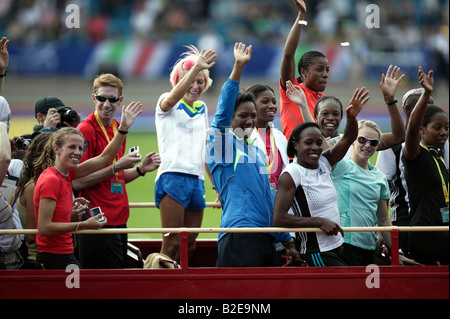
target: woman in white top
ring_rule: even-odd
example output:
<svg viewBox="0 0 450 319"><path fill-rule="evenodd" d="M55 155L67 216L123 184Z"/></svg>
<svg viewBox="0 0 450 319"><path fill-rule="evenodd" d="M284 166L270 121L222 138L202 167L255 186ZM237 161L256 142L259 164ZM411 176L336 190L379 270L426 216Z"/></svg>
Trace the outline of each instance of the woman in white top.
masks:
<svg viewBox="0 0 450 319"><path fill-rule="evenodd" d="M308 122L298 125L294 130L289 140L287 152L289 157L295 157L294 162L288 165L279 179L279 187L275 197L274 214L274 226L299 228L306 227L320 227L322 232L315 233L297 233L296 237L301 257L307 261L310 266L345 266L340 256L340 251L343 240L343 231L339 224L339 212L337 204L337 195L331 177L332 166L342 159L353 141L357 138L358 126L356 118L363 106L369 100L368 93L364 88L356 90L347 110L347 121L343 136L336 145L324 151L325 140L317 124L312 122Z"/></svg>
<svg viewBox="0 0 450 319"><path fill-rule="evenodd" d="M159 150L161 158L161 165L158 170L155 187L155 202L160 211L162 228L183 227L200 227L203 216L203 210L206 206L205 199L204 179L205 169L205 152L208 126L208 114L206 105L198 99L211 85L212 81L209 76L209 69L216 63L212 61L216 58L215 52L211 50L199 52L195 47L191 46L189 51L176 63L170 76L170 81L173 87L171 91L162 95L159 99L156 107L155 120ZM178 234L164 234L161 252L173 259L179 261L179 252L180 238ZM188 245L190 254L194 253L197 234L189 234Z"/></svg>

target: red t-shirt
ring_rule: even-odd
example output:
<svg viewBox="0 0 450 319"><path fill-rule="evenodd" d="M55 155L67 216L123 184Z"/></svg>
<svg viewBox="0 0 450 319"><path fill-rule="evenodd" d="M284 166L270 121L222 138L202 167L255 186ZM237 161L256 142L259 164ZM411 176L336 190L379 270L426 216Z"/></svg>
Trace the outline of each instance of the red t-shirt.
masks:
<svg viewBox="0 0 450 319"><path fill-rule="evenodd" d="M91 202L90 207L100 207L107 219L107 225L117 226L126 224L129 216L129 204L125 186L125 176L122 170L117 176L113 175L109 178L91 187L81 190L79 196L85 198ZM100 155L109 143L95 117L94 113L91 113L85 120L78 125L77 129L81 131L83 135L85 143L85 150L81 162ZM117 193L112 191L112 183L118 184L122 183L123 193ZM125 152L126 140L125 140L116 158L117 159L121 158ZM105 127L106 131L110 140L114 137L113 127ZM118 128L120 123L114 119Z"/></svg>
<svg viewBox="0 0 450 319"><path fill-rule="evenodd" d="M39 203L41 198L50 198L56 200L56 206L53 215L52 222L70 223L71 215L73 204L73 195L71 182L75 173L75 169L72 169L68 177L64 179L53 167L49 167L40 175L34 190L33 201L35 218L38 226ZM74 252L72 237L72 234L66 234L55 236L41 236L36 234L36 240L39 252L46 252L56 254L68 254Z"/></svg>
<svg viewBox="0 0 450 319"><path fill-rule="evenodd" d="M280 108L281 122L283 129L283 133L288 141L291 134L295 127L299 124L304 122L299 106L294 103L288 98L286 94L286 90L281 86L281 80L280 83ZM305 94L307 103L311 114L314 119L314 109L317 101L325 94L311 90L302 83L301 82L300 86L296 78L293 83L293 84L301 87Z"/></svg>

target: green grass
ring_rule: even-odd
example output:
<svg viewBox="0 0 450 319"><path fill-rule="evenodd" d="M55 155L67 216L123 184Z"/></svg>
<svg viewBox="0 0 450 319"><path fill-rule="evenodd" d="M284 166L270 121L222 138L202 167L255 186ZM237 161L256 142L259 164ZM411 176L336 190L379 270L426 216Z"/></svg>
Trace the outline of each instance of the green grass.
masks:
<svg viewBox="0 0 450 319"><path fill-rule="evenodd" d="M126 185L129 202L154 202L154 190L156 171L147 173L145 177L141 177ZM130 217L127 224L129 228L161 228L159 208L130 208ZM144 133L135 133L131 132L127 138L127 149L135 145L139 145L141 154L146 154L153 151L158 151L156 133L152 132ZM205 208L202 227L219 227L220 221L221 209ZM215 196L211 186L210 180L206 177L205 179L206 201L211 202L215 200ZM129 238L149 238L160 239L162 234L130 234ZM217 234L199 234L199 238L217 238ZM376 161L377 153L370 159L370 163L374 165Z"/></svg>

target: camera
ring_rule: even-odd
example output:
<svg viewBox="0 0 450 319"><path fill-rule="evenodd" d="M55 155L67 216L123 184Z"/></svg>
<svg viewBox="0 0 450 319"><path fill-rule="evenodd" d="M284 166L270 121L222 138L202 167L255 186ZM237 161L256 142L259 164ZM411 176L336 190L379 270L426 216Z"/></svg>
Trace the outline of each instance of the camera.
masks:
<svg viewBox="0 0 450 319"><path fill-rule="evenodd" d="M29 146L31 143L31 139L27 139L23 138L25 139L17 139L16 141L16 145L18 150L27 150Z"/></svg>
<svg viewBox="0 0 450 319"><path fill-rule="evenodd" d="M103 215L103 214L100 207L95 207L91 209L90 208L90 213L92 217L94 217L98 215L98 214L102 214ZM98 220L99 222L103 222L105 219L102 215Z"/></svg>
<svg viewBox="0 0 450 319"><path fill-rule="evenodd" d="M60 115L61 120L61 124L57 126L59 127L57 128L65 127L66 125L65 123L69 124L70 126L75 127L79 124L79 120L78 113L72 109L68 107L63 107L65 108L62 108L57 111Z"/></svg>
<svg viewBox="0 0 450 319"><path fill-rule="evenodd" d="M133 146L135 147L131 147L129 150L129 154L131 154L135 152L137 153L136 156L139 156L139 146Z"/></svg>

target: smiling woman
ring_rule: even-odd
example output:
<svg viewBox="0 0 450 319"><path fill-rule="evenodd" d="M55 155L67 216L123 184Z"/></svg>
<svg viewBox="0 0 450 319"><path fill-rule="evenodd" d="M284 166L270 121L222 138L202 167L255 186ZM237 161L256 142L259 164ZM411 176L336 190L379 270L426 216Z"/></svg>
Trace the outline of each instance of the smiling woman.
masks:
<svg viewBox="0 0 450 319"><path fill-rule="evenodd" d="M258 147L266 152L267 165L271 188L275 192L278 188L278 178L285 166L290 162L286 152L287 146L287 141L282 132L276 129L273 124L277 110L277 102L274 91L270 86L261 84L256 84L246 89L247 92L250 92L254 95L255 99L257 114L256 127L255 131L257 138Z"/></svg>
<svg viewBox="0 0 450 319"><path fill-rule="evenodd" d="M362 119L359 123L358 137L353 143L353 151L350 158L345 158L337 164L332 174L333 181L337 192L341 227L359 227L392 226L388 212L388 203L390 196L389 186L385 175L375 167L369 164L369 160L376 152L382 134L375 122ZM344 237L343 254L344 261L350 266L364 266L375 263L377 240L376 234L368 232L354 233L347 232ZM381 238L390 250L391 244L390 234L381 232ZM408 262L402 255L401 262Z"/></svg>
<svg viewBox="0 0 450 319"><path fill-rule="evenodd" d="M33 199L34 211L38 229L36 240L38 247L37 261L43 263L46 269L65 269L67 265L74 264L79 265L78 261L73 254L74 250L71 232L84 229L98 229L107 223L106 218L100 223L101 214L80 222L80 215L72 216L73 208L73 200L72 181L90 174L111 164L119 151L125 139L125 134L116 134L112 140L100 155L92 158L80 164L84 142L82 133L75 128L67 127L54 132L46 145L44 150L36 163L43 171L36 183ZM141 112L140 105L131 104L123 110L119 132L127 132L137 115ZM78 201L84 206L81 208L87 208L88 201L81 199Z"/></svg>
<svg viewBox="0 0 450 319"><path fill-rule="evenodd" d="M349 147L357 136L357 122L356 118L365 103L367 92L363 89L356 89L350 104L346 111L347 115L347 121L343 137L332 147L324 150L324 139L318 125L311 121L300 124L293 130L288 143L288 156L297 158L286 167L279 179L279 187L275 197L274 214L274 225L281 227L319 227L324 231L320 233L296 233L296 243L299 248L300 255L311 266L344 266L345 264L340 253L343 242L343 231L339 224L339 215L337 195L331 176L333 166L343 158Z"/></svg>
<svg viewBox="0 0 450 319"><path fill-rule="evenodd" d="M204 182L205 176L205 143L208 126L208 109L205 103L199 100L200 96L209 88L212 82L209 76L209 69L214 66L215 52L211 50L199 52L196 47L190 46L188 51L183 56L174 66L170 78L172 90L161 95L157 103L155 115L155 120L158 142L158 148L161 155L161 164L157 174L155 188L155 202L160 211L162 227L168 228L175 227L200 227L203 219L203 211L206 206ZM173 259L179 261L180 235L170 233L163 237L161 252ZM197 234L191 233L188 240L190 254L194 253Z"/></svg>
<svg viewBox="0 0 450 319"><path fill-rule="evenodd" d="M235 110L231 122L231 126L235 135L242 139L246 139L250 137L256 124L256 119L257 115L255 102L253 94L245 92L239 92L239 93L236 99Z"/></svg>
<svg viewBox="0 0 450 319"><path fill-rule="evenodd" d="M252 54L252 47L241 43L236 43L234 49L235 62L229 78L222 87L215 116L210 128L207 146L207 162L213 177L214 183L221 196L222 212L220 227L224 228L233 227L271 227L273 223L273 196L267 176L266 161L256 144L255 139L251 136L256 120L256 107L253 94L239 90L240 79L245 65L250 61ZM217 266L226 267L252 267L273 266L277 264L274 242L279 241L286 244L291 238L288 233L278 234L258 234L220 233L218 240L218 253ZM292 251L292 244L288 251Z"/></svg>

